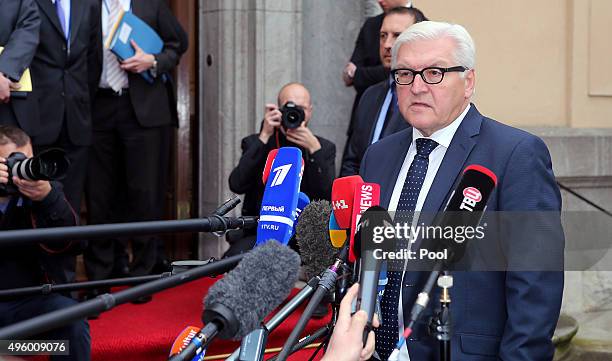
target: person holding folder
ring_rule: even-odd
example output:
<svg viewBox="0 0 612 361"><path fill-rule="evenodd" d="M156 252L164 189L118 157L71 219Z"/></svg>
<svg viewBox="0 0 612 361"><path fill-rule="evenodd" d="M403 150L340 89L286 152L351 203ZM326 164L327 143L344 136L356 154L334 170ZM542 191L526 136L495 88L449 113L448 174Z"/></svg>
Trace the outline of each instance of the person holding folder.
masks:
<svg viewBox="0 0 612 361"><path fill-rule="evenodd" d="M22 129L30 136L35 135L38 129L38 119L33 117L27 104L27 98L15 97L10 93L20 90L18 83L25 71L30 65L39 41L39 34L40 20L38 10L34 0L24 0L20 1L0 1L0 48L3 48L0 54L0 124L17 126Z"/></svg>
<svg viewBox="0 0 612 361"><path fill-rule="evenodd" d="M163 49L158 54L147 54L136 42L130 41L135 51L135 55L121 62L107 47L103 48L103 69L93 108L93 139L86 188L90 224L100 224L125 221L140 221L160 219L163 215L164 180L168 164L170 125L177 125L177 110L170 74L187 48L186 35L164 0L102 0L102 21L103 39L106 43L123 11L130 11L153 29L163 41ZM114 274L127 273L127 256L125 244L111 239L104 241L91 242L85 254L85 265L90 280L106 279ZM135 277L151 273L157 259L157 241L148 237L135 237L131 239L133 258L129 273ZM153 77L153 82L149 83L140 73L148 70ZM119 214L117 210L130 210Z"/></svg>

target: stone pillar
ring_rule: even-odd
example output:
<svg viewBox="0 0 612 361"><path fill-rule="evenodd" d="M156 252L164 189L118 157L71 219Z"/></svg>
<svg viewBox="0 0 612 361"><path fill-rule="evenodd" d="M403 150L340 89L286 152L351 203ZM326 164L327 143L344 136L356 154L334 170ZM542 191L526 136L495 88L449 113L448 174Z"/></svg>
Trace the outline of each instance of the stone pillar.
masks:
<svg viewBox="0 0 612 361"><path fill-rule="evenodd" d="M256 131L263 116L264 103L276 101L276 93L281 85L288 82L301 80L302 19L301 0L199 0L200 47L199 54L199 82L200 96L199 103L200 141L198 169L199 178L198 211L200 216L208 216L218 204L231 195L228 185L228 177L240 156L240 142L242 138ZM220 256L225 248L225 241L203 233L200 239L200 257Z"/></svg>
<svg viewBox="0 0 612 361"><path fill-rule="evenodd" d="M310 90L313 103L313 116L310 126L314 133L335 143L337 149L336 168L339 169L355 94L354 88L345 86L342 80L342 72L352 53L360 29L363 23L362 8L359 2L352 0L309 0L303 2L303 50L302 71L304 84Z"/></svg>

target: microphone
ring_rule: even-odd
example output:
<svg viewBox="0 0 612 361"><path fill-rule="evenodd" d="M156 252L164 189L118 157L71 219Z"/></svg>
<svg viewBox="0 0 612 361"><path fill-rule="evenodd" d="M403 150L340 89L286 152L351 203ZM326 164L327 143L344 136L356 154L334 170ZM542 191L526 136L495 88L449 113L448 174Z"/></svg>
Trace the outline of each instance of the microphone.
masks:
<svg viewBox="0 0 612 361"><path fill-rule="evenodd" d="M366 311L368 317L366 326L364 332L364 337L363 341L365 345L369 331L372 329L372 321L378 299L379 285L379 279L381 271L382 260L375 257L375 250L380 249L386 245L374 243L375 229L384 229L384 227L392 227L393 222L388 212L380 206L376 205L369 208L362 214L357 230L353 247L354 253L360 262L360 271L358 281L360 285L359 291L356 303L358 309Z"/></svg>
<svg viewBox="0 0 612 361"><path fill-rule="evenodd" d="M310 279L318 275L330 265L334 262L338 249L333 246L330 239L328 229L328 220L332 212L331 204L325 200L318 200L309 204L302 213L296 227L296 240L300 250L303 263L303 267L306 278Z"/></svg>
<svg viewBox="0 0 612 361"><path fill-rule="evenodd" d="M170 355L171 356L179 353L188 346L200 330L198 327L192 326L187 326L176 338L171 348ZM202 351L191 359L190 361L202 361L205 355L205 351Z"/></svg>
<svg viewBox="0 0 612 361"><path fill-rule="evenodd" d="M288 296L296 281L300 264L300 258L294 251L274 240L271 240L247 253L237 267L212 286L204 300L204 310L202 318L205 325L186 348L177 355L172 356L171 361L190 360L211 342L215 336L225 339L240 339L259 326L261 321Z"/></svg>
<svg viewBox="0 0 612 361"><path fill-rule="evenodd" d="M340 228L345 229L350 228L354 197L355 189L357 185L363 183L363 179L358 175L357 175L335 179L332 185L332 197L331 195L333 209L336 220Z"/></svg>
<svg viewBox="0 0 612 361"><path fill-rule="evenodd" d="M288 303L264 325L250 333L242 340L240 349L235 351L226 361L262 361L268 334L293 312L301 304L314 293L320 281L319 274L334 261L337 250L332 247L327 232L327 220L332 212L331 204L325 200L317 200L307 205L300 215L296 226L295 237L300 250L305 276L309 280L307 285Z"/></svg>
<svg viewBox="0 0 612 361"><path fill-rule="evenodd" d="M492 171L485 167L478 165L469 165L464 170L460 181L448 201L440 220L436 224L440 227L470 226L477 227L482 219L489 198L497 183L497 177ZM448 250L448 258L444 260L438 260L434 265L429 277L411 310L409 322L404 333L404 337L398 344L396 351L400 348L412 331L412 328L428 304L429 300L429 295L443 267L459 261L464 254L467 241L459 243L453 239L429 239L422 245L432 244L431 248L426 249Z"/></svg>
<svg viewBox="0 0 612 361"><path fill-rule="evenodd" d="M322 275L316 290L298 321L283 346L281 351L277 356L277 361L285 361L289 355L293 347L298 340L300 334L303 330L310 319L316 307L321 301L324 296L330 291L334 284L339 271L345 263L344 259L346 259L348 251L348 245L345 245L341 250L334 262Z"/></svg>
<svg viewBox="0 0 612 361"><path fill-rule="evenodd" d="M373 183L360 183L362 184L357 184L354 193L353 206L351 214L351 225L350 229L352 230L349 235L349 262L353 263L356 259L354 251L355 246L354 243L356 229L362 214L370 207L377 205L379 205L380 199L380 185Z"/></svg>
<svg viewBox="0 0 612 361"><path fill-rule="evenodd" d="M301 152L298 148L292 147L284 147L279 149L272 163L271 168L270 175L267 180L263 195L256 240L256 247L270 239L274 239L285 245L289 242L293 230L295 219L295 211L297 207L299 190L302 176L302 157Z"/></svg>

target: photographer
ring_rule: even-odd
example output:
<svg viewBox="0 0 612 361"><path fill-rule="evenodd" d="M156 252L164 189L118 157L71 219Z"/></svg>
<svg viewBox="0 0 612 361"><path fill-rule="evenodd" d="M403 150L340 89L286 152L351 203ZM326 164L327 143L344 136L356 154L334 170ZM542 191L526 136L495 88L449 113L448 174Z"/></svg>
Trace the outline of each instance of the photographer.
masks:
<svg viewBox="0 0 612 361"><path fill-rule="evenodd" d="M20 152L30 159L33 155L30 138L21 130L12 126L0 125L0 230L25 229L64 226L72 226L77 224L77 217L64 195L60 183L41 180L35 181L21 179L11 173L7 164L16 158L13 153ZM68 241L60 243L55 243L5 247L0 252L0 289L9 289L35 286L45 283L64 283L62 268L65 257L75 254L83 249L82 243ZM73 299L55 293L51 294L0 300L0 328L32 317L76 304ZM89 360L90 350L89 326L84 319L70 325L35 336L33 339L70 340L70 356L52 356L50 360Z"/></svg>
<svg viewBox="0 0 612 361"><path fill-rule="evenodd" d="M272 104L266 104L266 110L259 134L253 134L243 139L241 144L242 154L238 164L232 172L229 178L229 186L232 191L239 194L245 194L242 211L242 215L259 215L264 189L261 179L268 153L275 148L286 147L297 147L301 149L304 160L304 172L300 190L308 195L311 200L318 199L330 200L332 184L335 176L335 144L321 137L315 136L308 127L312 113L311 97L307 89L301 83L290 83L282 87L278 95L278 105ZM251 236L248 242L241 244L239 248L244 249L250 249L255 242L254 233L243 236ZM239 245L233 244L233 252ZM288 115L283 121L283 112Z"/></svg>

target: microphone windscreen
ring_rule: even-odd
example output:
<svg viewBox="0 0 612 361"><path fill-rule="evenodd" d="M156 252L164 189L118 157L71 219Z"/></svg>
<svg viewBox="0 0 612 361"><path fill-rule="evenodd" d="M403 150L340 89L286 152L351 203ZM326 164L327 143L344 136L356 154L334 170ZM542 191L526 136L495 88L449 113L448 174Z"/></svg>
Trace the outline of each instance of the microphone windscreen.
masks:
<svg viewBox="0 0 612 361"><path fill-rule="evenodd" d="M303 268L307 279L310 279L320 273L332 264L335 260L338 249L333 247L329 236L328 225L329 219L332 212L331 204L325 200L319 200L309 204L302 213L296 229L296 238L304 264Z"/></svg>
<svg viewBox="0 0 612 361"><path fill-rule="evenodd" d="M240 339L258 327L265 317L286 299L297 280L300 263L300 257L296 252L274 240L269 241L247 253L236 268L232 270L210 288L204 300L204 315L206 310L220 305L230 310L239 324L235 333L223 338Z"/></svg>
<svg viewBox="0 0 612 361"><path fill-rule="evenodd" d="M356 175L335 179L332 185L332 195L331 197L333 209L338 225L342 228L346 229L350 228L351 218L353 207L354 194L357 185L363 183L363 179L358 175Z"/></svg>

